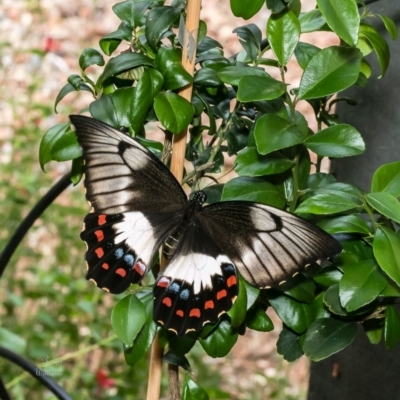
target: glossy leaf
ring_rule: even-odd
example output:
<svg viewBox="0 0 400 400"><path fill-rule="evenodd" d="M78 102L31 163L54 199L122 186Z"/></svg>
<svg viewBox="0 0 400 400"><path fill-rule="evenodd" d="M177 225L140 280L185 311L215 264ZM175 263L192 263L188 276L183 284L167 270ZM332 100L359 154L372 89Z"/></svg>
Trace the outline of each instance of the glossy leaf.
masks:
<svg viewBox="0 0 400 400"><path fill-rule="evenodd" d="M133 366L144 357L147 352L150 348L152 344L157 331L157 325L153 319L153 296L151 292L150 294L141 298L141 301L144 306L146 310L146 321L144 325L137 335L133 342L132 346L125 349L124 351L125 359L128 365Z"/></svg>
<svg viewBox="0 0 400 400"><path fill-rule="evenodd" d="M361 207L361 201L357 201L354 196L344 192L337 191L336 193L332 191L333 192L319 193L309 198L302 202L296 210L296 213L300 213L319 214L323 215L326 214L332 214L341 212Z"/></svg>
<svg viewBox="0 0 400 400"><path fill-rule="evenodd" d="M396 40L398 36L398 30L396 25L392 19L384 15L377 14L378 17L380 17L384 24L386 29L390 35L392 39L392 40Z"/></svg>
<svg viewBox="0 0 400 400"><path fill-rule="evenodd" d="M94 65L103 66L105 63L103 56L95 49L91 48L87 48L86 47L80 56L79 61L79 65L81 69L83 71L90 66Z"/></svg>
<svg viewBox="0 0 400 400"><path fill-rule="evenodd" d="M373 249L374 255L379 265L386 274L400 286L400 235L385 227L382 226L377 229L373 243Z"/></svg>
<svg viewBox="0 0 400 400"><path fill-rule="evenodd" d="M310 60L302 76L298 93L299 99L312 99L330 95L343 90L352 85L357 81L359 74L361 64L362 54L358 49L352 48L346 48L337 46L333 46L322 50Z"/></svg>
<svg viewBox="0 0 400 400"><path fill-rule="evenodd" d="M296 332L300 334L305 332L314 319L314 314L313 309L310 305L298 302L289 297L282 295L275 296L269 297L269 301L272 307L282 321L291 329Z"/></svg>
<svg viewBox="0 0 400 400"><path fill-rule="evenodd" d="M360 17L357 5L355 0L317 0L318 7L321 11L331 29L344 41L351 46L355 46L358 40L358 33L360 21Z"/></svg>
<svg viewBox="0 0 400 400"><path fill-rule="evenodd" d="M347 216L336 217L338 218L326 219L317 224L322 229L331 234L342 233L358 233L366 235L370 234L370 229L367 224L363 219L356 215L345 215Z"/></svg>
<svg viewBox="0 0 400 400"><path fill-rule="evenodd" d="M348 312L346 310L342 305L340 301L340 291L339 284L335 284L331 286L325 291L323 298L323 301L326 306L329 310L332 313L339 316L344 316L344 317L348 316Z"/></svg>
<svg viewBox="0 0 400 400"><path fill-rule="evenodd" d="M237 97L238 100L245 103L249 102L267 100L271 100L275 99L279 97L286 92L286 84L283 83L272 78L267 75L263 76L244 76L239 82Z"/></svg>
<svg viewBox="0 0 400 400"><path fill-rule="evenodd" d="M110 56L118 47L123 40L130 42L132 38L132 30L126 23L122 22L119 26L117 30L108 34L100 39L99 44L101 49L106 55Z"/></svg>
<svg viewBox="0 0 400 400"><path fill-rule="evenodd" d="M146 320L146 309L140 300L134 295L128 295L118 302L113 309L111 317L112 326L119 339L127 346L132 345L133 341L143 326Z"/></svg>
<svg viewBox="0 0 400 400"><path fill-rule="evenodd" d="M239 27L234 29L233 32L237 34L239 38L241 44L252 61L257 59L261 44L262 38L262 34L260 30L257 25L253 24L248 25Z"/></svg>
<svg viewBox="0 0 400 400"><path fill-rule="evenodd" d="M293 162L289 159L277 152L274 152L267 155L260 155L258 152L256 147L247 147L239 152L235 161L235 170L238 175L254 177L266 175L278 174L287 170L293 166Z"/></svg>
<svg viewBox="0 0 400 400"><path fill-rule="evenodd" d="M241 200L258 202L280 208L282 208L286 202L285 198L280 194L273 184L259 178L243 177L235 178L226 183L223 190L221 200Z"/></svg>
<svg viewBox="0 0 400 400"><path fill-rule="evenodd" d="M287 5L287 4L286 0L266 0L266 4L268 9L271 10L272 13L278 13L285 9Z"/></svg>
<svg viewBox="0 0 400 400"><path fill-rule="evenodd" d="M129 52L127 53L123 53L115 57L110 59L106 65L101 75L98 80L98 84L101 85L105 81L111 77L118 75L126 71L131 70L140 66L147 66L154 67L154 62L150 58L142 54Z"/></svg>
<svg viewBox="0 0 400 400"><path fill-rule="evenodd" d="M313 57L321 51L321 49L315 46L308 43L303 42L299 42L296 47L294 53L299 64L302 69L304 70L307 66L309 62L312 58Z"/></svg>
<svg viewBox="0 0 400 400"><path fill-rule="evenodd" d="M182 400L207 400L210 398L209 397L205 390L200 387L194 380L192 380L188 374L186 374L183 386Z"/></svg>
<svg viewBox="0 0 400 400"><path fill-rule="evenodd" d="M336 158L345 157L362 154L365 149L365 144L360 134L353 126L345 124L337 124L323 130L308 138L305 142L307 148L321 156Z"/></svg>
<svg viewBox="0 0 400 400"><path fill-rule="evenodd" d="M283 292L286 295L292 298L297 301L307 303L311 303L314 299L316 288L314 282L305 278L303 274L298 274L288 281L280 285L279 286L279 290Z"/></svg>
<svg viewBox="0 0 400 400"><path fill-rule="evenodd" d="M277 350L278 354L282 355L285 360L289 362L293 362L302 356L303 352L300 341L300 336L297 334L287 329L283 328L279 335L279 338L277 342Z"/></svg>
<svg viewBox="0 0 400 400"><path fill-rule="evenodd" d="M235 66L229 66L220 70L217 74L221 81L227 84L234 86L238 86L241 79L246 76L250 76L269 77L269 76L263 69L247 67Z"/></svg>
<svg viewBox="0 0 400 400"><path fill-rule="evenodd" d="M261 8L264 3L264 0L230 0L230 4L233 14L237 17L241 17L246 20L254 16Z"/></svg>
<svg viewBox="0 0 400 400"><path fill-rule="evenodd" d="M54 110L56 114L57 112L57 107L59 103L64 97L70 93L77 91L76 87L69 83L65 84L58 94L55 101ZM80 81L79 86L79 90L81 91L85 91L89 92L93 94L93 92L92 88L85 83Z"/></svg>
<svg viewBox="0 0 400 400"><path fill-rule="evenodd" d="M40 143L39 154L39 159L42 170L45 172L44 167L48 162L52 160L52 150L55 143L66 133L70 126L70 123L64 123L62 124L58 124L48 130L43 137Z"/></svg>
<svg viewBox="0 0 400 400"><path fill-rule="evenodd" d="M345 307L348 312L354 311L365 305L370 303L378 297L387 284L387 280L378 267L374 260L368 260L345 269L344 275L339 284L340 292L340 298L341 304Z"/></svg>
<svg viewBox="0 0 400 400"><path fill-rule="evenodd" d="M304 13L300 14L299 19L301 29L301 33L306 33L318 31L322 30L327 24L325 19L319 9L314 9Z"/></svg>
<svg viewBox="0 0 400 400"><path fill-rule="evenodd" d="M357 324L354 322L347 322L330 318L323 318L315 321L308 330L303 345L303 351L312 361L319 361L328 357L342 350L352 343L357 333Z"/></svg>
<svg viewBox="0 0 400 400"><path fill-rule="evenodd" d="M370 205L377 211L381 214L389 218L398 223L400 223L400 204L398 200L391 194L386 192L377 192L375 193L371 193L366 195L366 199L369 205Z"/></svg>
<svg viewBox="0 0 400 400"><path fill-rule="evenodd" d="M247 294L243 278L239 275L239 292L237 298L234 303L231 309L227 313L231 319L231 326L234 328L239 327L244 321L246 316L247 306Z"/></svg>
<svg viewBox="0 0 400 400"><path fill-rule="evenodd" d="M389 349L393 349L400 340L400 317L397 310L395 306L391 305L386 306L385 319L384 330L385 346Z"/></svg>
<svg viewBox="0 0 400 400"><path fill-rule="evenodd" d="M298 43L300 35L300 24L295 14L289 10L285 12L277 14L272 14L269 19L267 25L267 36L272 50L281 66L285 66L289 61Z"/></svg>
<svg viewBox="0 0 400 400"><path fill-rule="evenodd" d="M320 270L317 274L313 276L314 281L321 285L323 285L327 287L329 287L338 283L341 279L343 275L343 274L340 270L335 267L325 267Z"/></svg>
<svg viewBox="0 0 400 400"><path fill-rule="evenodd" d="M157 117L166 129L175 134L181 133L189 124L193 118L194 112L192 105L184 98L172 92L161 92L155 97L154 108Z"/></svg>
<svg viewBox="0 0 400 400"><path fill-rule="evenodd" d="M260 154L264 155L274 151L286 148L303 142L303 136L298 126L295 124L274 114L265 114L256 121L254 132L257 148Z"/></svg>
<svg viewBox="0 0 400 400"><path fill-rule="evenodd" d="M371 192L387 192L391 194L396 197L400 197L400 160L392 163L386 164L378 168L374 174L372 179Z"/></svg>
<svg viewBox="0 0 400 400"><path fill-rule="evenodd" d="M159 47L160 43L159 43L166 32L170 30L172 25L177 21L182 11L178 8L167 6L154 7L147 15L147 18L145 30L148 42L153 49Z"/></svg>
<svg viewBox="0 0 400 400"><path fill-rule="evenodd" d="M268 332L273 330L274 326L272 321L266 313L265 309L259 306L255 306L249 310L246 316L246 326L250 329L262 332Z"/></svg>
<svg viewBox="0 0 400 400"><path fill-rule="evenodd" d="M64 161L75 159L82 156L82 150L77 140L76 135L74 131L67 131L55 142L51 150L51 155L52 159L59 162Z"/></svg>
<svg viewBox="0 0 400 400"><path fill-rule="evenodd" d="M230 323L226 320L221 320L216 329L204 339L200 338L199 341L205 352L211 357L216 358L225 357L230 351L236 342L238 338L238 333L233 333Z"/></svg>

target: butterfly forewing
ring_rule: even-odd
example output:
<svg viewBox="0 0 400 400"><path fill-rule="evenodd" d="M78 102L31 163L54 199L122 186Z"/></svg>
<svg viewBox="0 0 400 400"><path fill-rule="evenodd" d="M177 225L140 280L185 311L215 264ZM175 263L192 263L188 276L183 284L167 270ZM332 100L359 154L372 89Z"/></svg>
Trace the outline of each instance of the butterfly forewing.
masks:
<svg viewBox="0 0 400 400"><path fill-rule="evenodd" d="M256 203L240 201L236 202L225 202L213 204L204 208L199 217L204 229L213 240L232 261L245 280L253 286L260 288L266 288L277 284L287 279L310 263L321 259L325 259L341 251L341 246L335 239L320 229L294 215L272 207Z"/></svg>

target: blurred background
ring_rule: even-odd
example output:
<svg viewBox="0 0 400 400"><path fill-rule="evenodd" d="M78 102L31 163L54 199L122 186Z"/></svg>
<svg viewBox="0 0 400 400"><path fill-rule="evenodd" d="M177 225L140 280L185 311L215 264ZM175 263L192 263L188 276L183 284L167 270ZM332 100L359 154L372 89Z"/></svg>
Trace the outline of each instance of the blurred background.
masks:
<svg viewBox="0 0 400 400"><path fill-rule="evenodd" d="M34 225L19 247L0 282L0 345L10 348L38 364L54 359L55 363L45 371L77 399L144 399L147 382L147 359L133 369L125 364L121 343L117 340L106 342L111 334L110 311L119 298L99 290L84 278L86 269L84 261L85 245L79 238L83 217L89 210L80 184L65 191ZM112 11L113 0L2 0L0 4L0 207L2 220L0 224L0 250L23 218L48 189L70 169L69 163L49 163L44 174L38 162L38 149L41 138L46 131L57 123L66 122L69 114L78 112L89 104L91 96L84 92L69 94L58 106L58 115L54 111L54 101L59 91L65 84L69 75L79 73L78 58L84 47L99 48L98 42L101 37L117 29L119 21ZM197 346L191 353L190 359L194 379L209 392L210 398L258 400L272 399L301 400L306 398L309 369L305 356L291 365L276 353L276 343L280 329L279 323L273 332L267 334L249 331L238 342L226 359L208 359ZM245 21L230 14L229 0L203 0L202 18L208 24L208 35L219 41L227 50L228 57L242 50L237 36L231 32L237 26L255 22L264 32L268 14L267 9L250 21ZM49 399L53 397L19 369L0 358L0 374L15 399ZM332 34L322 33L304 39L322 48L334 44ZM288 79L296 86L300 81L300 72L294 59L289 66ZM315 7L315 0L306 0L302 2L304 12ZM88 72L96 77L99 72L93 67ZM310 118L310 126L315 129L314 121Z"/></svg>

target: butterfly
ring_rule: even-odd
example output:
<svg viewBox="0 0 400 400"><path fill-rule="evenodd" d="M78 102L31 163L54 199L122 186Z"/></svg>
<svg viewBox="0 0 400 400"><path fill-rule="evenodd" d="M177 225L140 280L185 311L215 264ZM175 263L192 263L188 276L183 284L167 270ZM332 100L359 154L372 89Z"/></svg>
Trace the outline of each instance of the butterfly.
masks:
<svg viewBox="0 0 400 400"><path fill-rule="evenodd" d="M206 194L202 191L196 191L190 201L177 180L155 155L131 137L98 120L83 116L74 115L69 117L75 127L77 138L83 152L86 196L92 208L91 212L85 217L81 239L87 243L86 261L88 269L87 279L92 280L97 286L115 294L123 292L133 283L139 283L150 269L153 260L160 248L169 265L160 273L154 285L154 320L180 336L191 331L199 331L207 323L215 323L221 315L229 311L238 294L238 273L251 285L260 288L267 288L282 282L314 261L327 258L341 251L341 246L333 237L306 221L282 210L259 203L243 201L226 201L203 206L206 201Z"/></svg>

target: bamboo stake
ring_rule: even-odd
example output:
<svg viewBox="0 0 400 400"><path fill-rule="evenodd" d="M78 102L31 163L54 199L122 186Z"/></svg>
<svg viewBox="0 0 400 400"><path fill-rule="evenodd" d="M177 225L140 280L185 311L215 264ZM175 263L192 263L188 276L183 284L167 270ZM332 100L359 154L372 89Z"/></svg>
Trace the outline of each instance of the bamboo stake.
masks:
<svg viewBox="0 0 400 400"><path fill-rule="evenodd" d="M189 74L194 75L195 57L195 50L197 47L197 42L199 26L201 5L201 0L188 0L182 57L182 64ZM157 334L152 346L151 353L147 395L146 400L159 400L162 370L162 362L163 348L160 346L158 334ZM187 130L174 136L170 171L181 184L182 182L185 154ZM182 97L191 102L193 85L189 85L178 92ZM162 260L162 268L165 262L166 261ZM179 382L178 376L176 380Z"/></svg>

